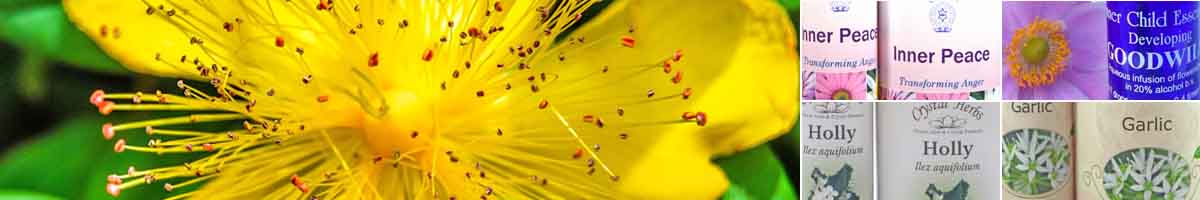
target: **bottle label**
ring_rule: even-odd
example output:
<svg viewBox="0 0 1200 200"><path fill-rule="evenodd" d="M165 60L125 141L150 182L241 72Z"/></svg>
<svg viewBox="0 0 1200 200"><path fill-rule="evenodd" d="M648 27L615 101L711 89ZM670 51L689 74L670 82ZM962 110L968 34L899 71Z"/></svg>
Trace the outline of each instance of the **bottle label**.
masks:
<svg viewBox="0 0 1200 200"><path fill-rule="evenodd" d="M875 77L878 64L877 49L879 33L877 26L877 6L875 1L847 0L806 0L801 2L801 22L800 26L801 46L801 57L804 99L817 100L874 100L878 89Z"/></svg>
<svg viewBox="0 0 1200 200"><path fill-rule="evenodd" d="M1197 42L1196 21L1198 16L1196 10L1198 2L1121 2L1111 1L1106 3L1109 10L1107 15L1108 59L1110 70L1109 82L1113 90L1111 94L1113 99L1155 99L1164 100L1197 99L1200 95L1197 72L1196 60L1200 57L1200 47Z"/></svg>
<svg viewBox="0 0 1200 200"><path fill-rule="evenodd" d="M933 0L931 1L897 2L884 2L880 18L884 22L879 53L882 58L881 81L890 96L897 92L940 93L964 93L994 89L1001 83L1001 42L1000 33L1001 8L1001 1L969 1Z"/></svg>
<svg viewBox="0 0 1200 200"><path fill-rule="evenodd" d="M874 120L873 103L823 102L821 103L803 103L801 126L803 141L803 192L805 199L873 199L873 170Z"/></svg>
<svg viewBox="0 0 1200 200"><path fill-rule="evenodd" d="M1197 109L1186 103L1079 103L1077 113L1079 138L1077 137L1079 170L1076 182L1080 185L1077 189L1078 199L1125 199L1146 197L1156 199L1185 199L1194 194L1197 188L1195 182L1200 169L1194 162L1193 153L1200 144L1197 140Z"/></svg>
<svg viewBox="0 0 1200 200"><path fill-rule="evenodd" d="M1074 200L1074 148L1072 132L1074 111L1071 103L1034 102L1004 103L1003 125L1005 132L1003 136L1004 145L1002 149L1003 163L1002 168L1005 192L1004 199L1043 199Z"/></svg>
<svg viewBox="0 0 1200 200"><path fill-rule="evenodd" d="M813 0L802 2L801 11L801 17L802 65L806 71L824 73L838 73L861 72L875 69L877 65L877 40L879 33L876 25L877 17L877 6L875 1L845 0Z"/></svg>
<svg viewBox="0 0 1200 200"><path fill-rule="evenodd" d="M880 178L880 196L894 197L898 199L992 199L1001 196L1001 155L999 151L1001 145L1000 122L1000 105L996 103L941 102L923 103L905 103L879 104L879 130L888 131L879 133L880 145L879 157L880 166L888 166L879 168Z"/></svg>

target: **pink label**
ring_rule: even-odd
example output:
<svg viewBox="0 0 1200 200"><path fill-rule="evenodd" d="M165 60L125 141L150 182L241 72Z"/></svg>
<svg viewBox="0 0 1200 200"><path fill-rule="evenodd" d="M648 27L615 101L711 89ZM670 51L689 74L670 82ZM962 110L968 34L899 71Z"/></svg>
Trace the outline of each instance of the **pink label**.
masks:
<svg viewBox="0 0 1200 200"><path fill-rule="evenodd" d="M882 3L880 15L883 25L879 53L882 59L881 82L886 88L907 91L939 93L964 92L987 90L997 87L1002 79L1001 71L1001 61L1003 54L1001 47L1001 1L972 1L934 0L932 1L894 1Z"/></svg>
<svg viewBox="0 0 1200 200"><path fill-rule="evenodd" d="M874 69L878 66L877 49L879 33L877 27L877 6L875 1L855 0L804 0L801 6L801 25L800 36L802 42L801 61L804 70L812 72L835 73L861 72Z"/></svg>

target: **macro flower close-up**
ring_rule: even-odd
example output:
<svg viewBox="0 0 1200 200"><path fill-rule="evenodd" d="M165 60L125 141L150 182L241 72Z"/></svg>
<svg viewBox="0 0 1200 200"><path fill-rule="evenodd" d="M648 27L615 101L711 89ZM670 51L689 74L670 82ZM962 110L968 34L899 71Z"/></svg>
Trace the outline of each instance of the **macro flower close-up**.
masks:
<svg viewBox="0 0 1200 200"><path fill-rule="evenodd" d="M777 146L772 141L791 130L797 116L800 79L794 25L780 1L736 0L706 2L625 0L611 1L542 0L437 1L229 0L207 1L146 0L138 1L67 0L49 4L74 34L82 34L110 59L111 73L96 79L131 79L125 84L86 84L72 87L71 103L89 106L74 115L89 116L84 143L102 142L106 164L92 166L104 174L81 175L85 194L102 192L106 198L229 199L714 199L718 198L795 199L791 178L771 149ZM38 141L23 147L39 152ZM9 157L21 157L23 151L13 151ZM0 172L0 188L5 188L4 175Z"/></svg>
<svg viewBox="0 0 1200 200"><path fill-rule="evenodd" d="M1105 21L1106 8L1102 2L1004 2L1003 16L1004 68L1003 95L1006 100L1022 99L1027 100L1073 100L1106 99L1110 90L1106 83L1108 78L1106 36L1103 32L1106 26Z"/></svg>

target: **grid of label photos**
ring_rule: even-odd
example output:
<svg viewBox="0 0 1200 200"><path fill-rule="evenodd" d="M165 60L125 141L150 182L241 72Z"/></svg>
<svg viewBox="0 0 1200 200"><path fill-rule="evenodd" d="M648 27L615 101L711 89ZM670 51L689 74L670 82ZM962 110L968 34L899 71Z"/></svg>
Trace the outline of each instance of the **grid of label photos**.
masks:
<svg viewBox="0 0 1200 200"><path fill-rule="evenodd" d="M833 199L898 199L902 200L951 199L1057 200L1196 199L1200 194L1200 100L1200 65L1199 1L991 1L935 0L905 1L801 0L798 28L801 68L801 114L794 130L802 142L799 195L806 200Z"/></svg>

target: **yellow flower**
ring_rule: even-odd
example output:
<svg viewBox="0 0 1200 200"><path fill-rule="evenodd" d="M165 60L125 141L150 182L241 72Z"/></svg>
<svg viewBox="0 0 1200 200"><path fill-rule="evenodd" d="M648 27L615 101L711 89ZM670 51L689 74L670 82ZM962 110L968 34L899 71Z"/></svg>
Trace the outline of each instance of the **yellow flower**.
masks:
<svg viewBox="0 0 1200 200"><path fill-rule="evenodd" d="M459 198L612 199L648 198L699 199L718 197L728 185L724 177L709 159L757 145L784 132L794 120L798 96L794 32L783 10L768 0L741 0L701 2L667 0L614 2L586 24L576 24L594 1L334 1L330 0L252 1L140 1L66 0L64 4L72 20L107 52L134 71L179 79L179 91L107 93L97 89L90 100L104 114L114 111L187 111L188 115L106 125L101 130L106 139L116 140L114 150L166 154L199 154L205 157L175 166L150 169L132 168L109 177L108 191L115 196L124 188L158 184L168 190L191 186L200 187L175 198L252 198L451 199ZM191 123L240 122L244 128L214 132L188 130ZM119 135L144 133L156 138L149 141L126 141Z"/></svg>

